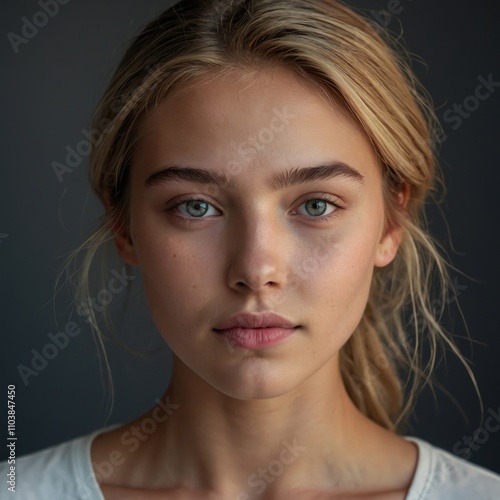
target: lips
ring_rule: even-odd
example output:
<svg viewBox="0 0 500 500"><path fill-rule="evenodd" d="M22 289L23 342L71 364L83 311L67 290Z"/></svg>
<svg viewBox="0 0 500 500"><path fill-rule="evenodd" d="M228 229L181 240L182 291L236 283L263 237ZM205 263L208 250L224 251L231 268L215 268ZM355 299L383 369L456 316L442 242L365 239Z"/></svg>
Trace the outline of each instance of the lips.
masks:
<svg viewBox="0 0 500 500"><path fill-rule="evenodd" d="M279 315L272 312L253 313L245 312L234 315L217 325L214 330L218 331L236 328L248 328L252 329L263 328L279 328L292 329L300 325L298 325L287 319Z"/></svg>
<svg viewBox="0 0 500 500"><path fill-rule="evenodd" d="M230 346L251 349L259 349L273 346L285 341L300 326L285 318L277 314L270 312L263 312L261 313L240 313L231 317L217 325L213 330L223 338Z"/></svg>

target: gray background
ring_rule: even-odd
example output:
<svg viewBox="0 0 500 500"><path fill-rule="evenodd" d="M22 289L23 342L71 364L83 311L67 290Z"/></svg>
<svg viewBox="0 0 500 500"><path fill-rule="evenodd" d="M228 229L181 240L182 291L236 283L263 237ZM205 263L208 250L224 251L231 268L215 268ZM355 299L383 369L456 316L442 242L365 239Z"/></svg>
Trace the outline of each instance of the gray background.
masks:
<svg viewBox="0 0 500 500"><path fill-rule="evenodd" d="M0 85L3 107L0 188L0 233L2 332L0 387L6 396L7 384L17 385L17 456L75 437L107 424L130 421L151 406L164 391L169 381L170 354L155 331L141 296L139 278L133 280L128 311L117 321L121 338L134 350L157 349L143 360L118 346L108 346L117 395L111 418L106 421L107 393L103 388L96 347L85 322L83 332L74 338L35 376L25 385L18 372L19 364L30 366L34 349L40 351L50 340L47 334L61 331L70 320L71 293L64 285L54 297L55 278L64 258L96 224L102 210L88 185L85 159L59 182L51 166L54 161L64 162L67 145L74 148L83 138L94 108L131 37L149 20L169 6L169 1L69 0L16 54L7 36L10 32L21 34L24 16L30 20L42 9L36 1L7 0L2 3L0 20L2 75ZM499 43L500 7L492 1L353 1L347 3L367 9L374 22L385 23L392 31L402 31L408 50L425 60L426 66L416 61L415 70L432 95L448 137L442 144L441 158L448 189L443 210L448 221L455 251L448 244L447 228L437 210L429 209L432 231L451 253L453 264L475 280L452 272L461 306L475 342L473 349L462 338L466 332L454 303L446 325L455 331L459 345L473 362L486 411L500 412L500 346L498 320L500 243L498 238L499 140L500 87L459 123L450 116L452 107L473 95L480 76L500 82ZM463 368L449 355L436 374L468 416L466 421L454 404L438 390L436 403L430 391L424 391L414 416L410 433L451 451L464 436L471 436L481 424L478 400ZM469 459L500 473L500 432L480 432L481 444ZM112 307L117 310L128 294L124 292L113 297ZM391 8L398 16L381 18L373 12ZM2 445L0 459L6 459L6 449Z"/></svg>

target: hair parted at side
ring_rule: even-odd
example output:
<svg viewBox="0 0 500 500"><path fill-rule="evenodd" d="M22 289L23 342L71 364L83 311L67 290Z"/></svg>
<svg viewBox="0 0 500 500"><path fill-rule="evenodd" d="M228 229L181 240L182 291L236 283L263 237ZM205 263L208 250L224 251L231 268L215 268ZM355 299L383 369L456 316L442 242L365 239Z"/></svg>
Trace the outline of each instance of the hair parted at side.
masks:
<svg viewBox="0 0 500 500"><path fill-rule="evenodd" d="M469 367L439 322L439 316L447 302L448 277L447 264L425 227L424 204L440 177L436 166L432 132L437 126L429 99L414 77L396 42L367 19L336 0L181 0L147 25L134 40L123 58L96 111L93 128L99 130L99 138L92 150L90 160L90 179L93 189L109 206L104 223L70 256L69 263L74 262L82 249L86 252L78 271L77 297L84 301L89 295L89 271L97 251L112 241L112 229L127 224L130 164L141 120L148 111L167 97L196 83L236 69L248 69L248 73L279 67L290 69L301 79L315 86L321 94L341 105L359 124L373 145L383 170L386 225L397 224L405 231L396 259L389 266L375 269L368 303L360 324L339 354L343 381L355 405L372 420L391 430L400 430L408 417L420 388L429 383L440 345L449 347L457 354L473 378ZM429 292L437 283L442 307L437 316ZM410 194L406 210L402 212L398 197L406 189ZM91 310L93 327L102 346L101 332L95 313ZM424 333L431 354L423 362L422 351ZM413 318L409 326L405 320L407 313Z"/></svg>

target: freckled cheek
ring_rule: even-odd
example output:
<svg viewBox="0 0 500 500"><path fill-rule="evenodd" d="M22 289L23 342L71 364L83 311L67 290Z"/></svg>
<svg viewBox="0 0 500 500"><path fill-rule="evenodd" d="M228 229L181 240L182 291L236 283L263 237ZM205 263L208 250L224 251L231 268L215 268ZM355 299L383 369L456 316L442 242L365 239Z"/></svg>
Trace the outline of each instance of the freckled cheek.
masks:
<svg viewBox="0 0 500 500"><path fill-rule="evenodd" d="M209 245L204 246L180 235L161 235L158 230L152 232L148 229L142 229L136 233L138 245L137 252L144 283L144 289L150 311L159 332L171 346L185 342L190 336L185 332L195 332L199 327L200 318L208 324L212 324L221 314L213 310L214 285L217 281L219 259L213 260ZM195 309L199 314L192 314Z"/></svg>
<svg viewBox="0 0 500 500"><path fill-rule="evenodd" d="M214 272L214 263L207 255L207 248L199 245L192 245L180 238L168 237L166 238L152 238L143 240L138 247L138 254L139 264L144 275L149 277L149 281L155 283L159 286L165 286L178 289L198 287L203 283L209 283Z"/></svg>

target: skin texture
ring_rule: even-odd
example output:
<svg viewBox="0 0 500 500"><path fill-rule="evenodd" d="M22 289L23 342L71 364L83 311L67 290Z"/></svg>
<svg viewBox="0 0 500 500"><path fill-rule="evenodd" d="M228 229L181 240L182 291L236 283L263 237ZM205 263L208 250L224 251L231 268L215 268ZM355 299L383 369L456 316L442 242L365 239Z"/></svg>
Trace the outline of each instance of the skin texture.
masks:
<svg viewBox="0 0 500 500"><path fill-rule="evenodd" d="M344 388L339 372L338 353L358 325L367 302L373 268L390 264L396 254L401 236L399 229L385 230L381 169L371 143L350 117L286 69L251 72L243 69L197 85L169 98L148 114L142 123L131 169L130 221L115 234L118 251L125 261L140 268L151 313L159 332L175 354L171 383L163 399L177 406L149 437L139 439L137 448L124 444L123 433L133 425L140 427L153 411L116 430L99 436L92 445L93 466L109 459L111 450L118 450L124 461L99 477L106 498L175 498L210 498L404 498L413 477L417 459L417 447L371 422L354 407ZM218 323L241 311L274 311L300 326L283 344L261 349L246 349L229 344L212 330ZM268 185L271 176L288 170L321 165L335 161L346 163L360 174L362 181L344 176L308 182L275 190ZM169 164L185 165L226 174L234 186L209 186L182 179L145 186L146 179ZM185 203L173 209L185 194L209 204ZM271 474L267 466L278 459L274 466L280 474ZM318 206L313 202L326 196L332 200ZM296 445L294 456L284 443Z"/></svg>

